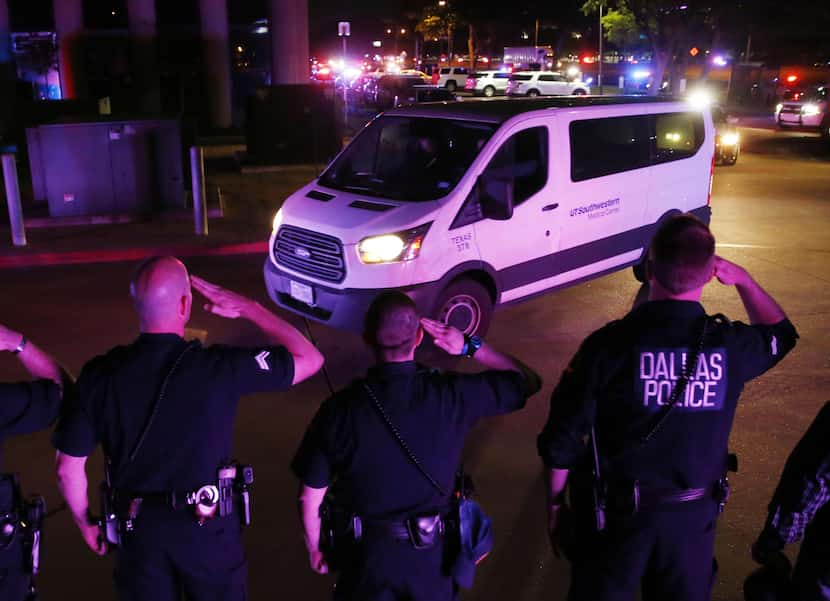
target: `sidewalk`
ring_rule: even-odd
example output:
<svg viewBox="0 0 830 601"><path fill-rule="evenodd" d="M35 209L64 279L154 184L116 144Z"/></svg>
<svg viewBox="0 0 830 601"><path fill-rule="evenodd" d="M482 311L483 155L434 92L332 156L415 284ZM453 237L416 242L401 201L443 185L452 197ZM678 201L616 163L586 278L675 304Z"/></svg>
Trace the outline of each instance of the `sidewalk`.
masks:
<svg viewBox="0 0 830 601"><path fill-rule="evenodd" d="M251 172L207 173L207 188L221 188L225 216L209 218L209 236L195 236L192 213L184 210L177 214L123 223L107 218L101 220L110 222L85 225L64 225L65 220L36 217L26 229L27 247L13 247L8 223L0 216L0 269L53 265L132 261L160 254L183 256L213 256L239 254L266 254L273 216L287 196L313 178L318 172L317 166L296 166Z"/></svg>

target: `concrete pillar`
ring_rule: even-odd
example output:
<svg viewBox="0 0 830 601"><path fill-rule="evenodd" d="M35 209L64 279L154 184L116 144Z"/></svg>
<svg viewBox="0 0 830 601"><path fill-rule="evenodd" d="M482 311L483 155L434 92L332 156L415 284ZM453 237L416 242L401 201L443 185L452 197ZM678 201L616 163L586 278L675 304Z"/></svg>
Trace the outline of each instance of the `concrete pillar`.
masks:
<svg viewBox="0 0 830 601"><path fill-rule="evenodd" d="M209 104L211 126L217 128L230 128L232 123L231 102L230 58L228 29L227 0L200 0L200 17L202 44L203 72Z"/></svg>
<svg viewBox="0 0 830 601"><path fill-rule="evenodd" d="M307 0L269 0L269 21L272 52L272 85L309 83L310 72L309 61L309 41L308 4ZM331 31L333 37L337 31Z"/></svg>
<svg viewBox="0 0 830 601"><path fill-rule="evenodd" d="M14 112L16 76L11 57L10 21L7 0L0 0L0 137L5 137L11 128L14 121Z"/></svg>
<svg viewBox="0 0 830 601"><path fill-rule="evenodd" d="M84 29L82 0L53 0L53 11L58 47L61 89L63 98L78 98L83 92L80 77L78 60L75 61L76 47Z"/></svg>
<svg viewBox="0 0 830 601"><path fill-rule="evenodd" d="M143 112L152 113L157 113L161 110L156 41L156 19L155 0L127 0L128 25L130 38L132 71L136 82L136 90L139 100L139 107Z"/></svg>
<svg viewBox="0 0 830 601"><path fill-rule="evenodd" d="M10 22L7 0L0 0L0 65L4 65L11 62L11 55Z"/></svg>

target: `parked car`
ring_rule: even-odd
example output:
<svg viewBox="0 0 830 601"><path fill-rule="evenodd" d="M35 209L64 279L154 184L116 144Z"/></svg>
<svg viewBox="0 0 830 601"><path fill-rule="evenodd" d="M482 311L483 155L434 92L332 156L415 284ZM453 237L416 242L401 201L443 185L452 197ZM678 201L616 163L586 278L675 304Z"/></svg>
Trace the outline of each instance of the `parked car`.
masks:
<svg viewBox="0 0 830 601"><path fill-rule="evenodd" d="M408 75L412 76L413 75L421 77L424 81L424 83L431 83L432 76L422 71L415 69L404 69L400 71L400 75Z"/></svg>
<svg viewBox="0 0 830 601"><path fill-rule="evenodd" d="M549 71L528 71L512 73L506 91L507 95L533 96L548 95L585 95L590 93L589 86L580 80L570 80L561 73Z"/></svg>
<svg viewBox="0 0 830 601"><path fill-rule="evenodd" d="M368 83L364 93L364 99L366 103L380 109L387 109L395 106L414 103L450 100L455 100L455 95L447 88L422 83L423 79L416 75L385 75L372 82Z"/></svg>
<svg viewBox="0 0 830 601"><path fill-rule="evenodd" d="M781 102L777 104L775 111L775 120L780 128L797 127L816 129L820 130L824 136L830 135L830 114L828 110L828 103L830 92L828 84L802 90L790 90L785 93Z"/></svg>
<svg viewBox="0 0 830 601"><path fill-rule="evenodd" d="M469 74L465 84L465 90L473 92L474 95L482 95L486 97L491 97L497 94L504 94L507 88L510 77L510 73L504 71L492 70L485 70Z"/></svg>
<svg viewBox="0 0 830 601"><path fill-rule="evenodd" d="M443 67L439 70L437 79L433 76L433 83L441 87L445 87L452 92L463 86L469 73L469 69L465 67Z"/></svg>
<svg viewBox="0 0 830 601"><path fill-rule="evenodd" d="M715 137L715 160L718 164L725 165L734 165L737 161L739 155L740 145L740 138L737 127L724 109L718 106L712 106L711 112L716 134Z"/></svg>

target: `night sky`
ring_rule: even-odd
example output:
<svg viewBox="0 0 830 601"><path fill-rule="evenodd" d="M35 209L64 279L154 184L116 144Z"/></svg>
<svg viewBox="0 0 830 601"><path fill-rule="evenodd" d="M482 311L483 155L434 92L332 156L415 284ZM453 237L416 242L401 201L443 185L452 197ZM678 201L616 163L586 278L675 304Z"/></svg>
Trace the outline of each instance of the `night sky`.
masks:
<svg viewBox="0 0 830 601"><path fill-rule="evenodd" d="M734 49L743 49L747 35L752 32L754 50L769 60L796 61L827 60L830 56L830 3L811 0L790 0L785 4L779 0L733 0L736 17L726 33ZM385 34L387 27L406 28L408 33L398 41L400 50L414 47L411 31L417 16L428 0L358 0L347 3L340 0L309 0L309 13L311 52L317 54L339 53L340 44L337 35L337 21L346 20L352 23L351 49L369 51L373 39L383 40L385 49L394 42ZM532 30L536 17L540 17L542 24L540 43L552 43L563 30L593 28L595 19L583 16L579 9L583 0L560 0L556 1L524 0L520 3L507 3L502 0L479 0L476 6L485 15L492 16L488 31L481 32L480 46L528 45L519 38L522 31ZM52 18L52 0L8 0L13 31L51 30L54 26ZM86 24L91 29L126 29L126 0L83 0ZM197 26L199 0L156 0L159 29ZM244 26L267 16L267 0L233 0L228 2L231 25ZM456 46L463 44L464 34L460 31Z"/></svg>

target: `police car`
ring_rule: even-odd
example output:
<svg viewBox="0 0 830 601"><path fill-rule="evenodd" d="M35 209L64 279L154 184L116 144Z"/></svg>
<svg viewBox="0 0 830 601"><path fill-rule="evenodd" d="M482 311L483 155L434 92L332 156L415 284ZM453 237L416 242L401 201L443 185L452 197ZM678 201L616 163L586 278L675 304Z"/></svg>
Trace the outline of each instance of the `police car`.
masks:
<svg viewBox="0 0 830 601"><path fill-rule="evenodd" d="M819 129L824 136L830 135L830 114L828 110L828 97L830 89L826 84L802 91L791 91L786 93L782 102L778 103L775 110L775 120L780 128L797 127Z"/></svg>
<svg viewBox="0 0 830 601"><path fill-rule="evenodd" d="M715 133L709 109L653 97L583 97L483 99L454 103L429 103L387 111L370 122L318 177L290 196L275 216L264 272L268 295L282 308L338 328L359 329L369 303L383 290L398 289L413 297L421 312L451 324L467 333L486 333L494 308L639 264L661 219L686 210L708 222Z"/></svg>

